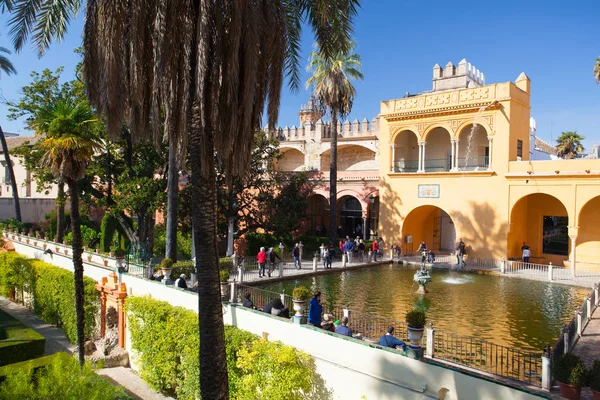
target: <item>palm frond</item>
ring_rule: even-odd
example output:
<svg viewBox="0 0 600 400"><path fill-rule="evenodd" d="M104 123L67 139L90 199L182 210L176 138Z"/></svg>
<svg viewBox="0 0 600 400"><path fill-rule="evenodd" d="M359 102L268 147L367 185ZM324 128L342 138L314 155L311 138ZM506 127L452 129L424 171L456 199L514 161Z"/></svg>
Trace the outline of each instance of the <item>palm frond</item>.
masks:
<svg viewBox="0 0 600 400"><path fill-rule="evenodd" d="M16 74L17 74L17 72L12 63L8 58L2 55L0 55L0 70L4 71L7 75ZM9 50L3 47L0 47L0 53L5 53L10 55L11 53Z"/></svg>
<svg viewBox="0 0 600 400"><path fill-rule="evenodd" d="M596 60L596 62L594 68L594 76L597 84L600 84L600 58L599 56Z"/></svg>

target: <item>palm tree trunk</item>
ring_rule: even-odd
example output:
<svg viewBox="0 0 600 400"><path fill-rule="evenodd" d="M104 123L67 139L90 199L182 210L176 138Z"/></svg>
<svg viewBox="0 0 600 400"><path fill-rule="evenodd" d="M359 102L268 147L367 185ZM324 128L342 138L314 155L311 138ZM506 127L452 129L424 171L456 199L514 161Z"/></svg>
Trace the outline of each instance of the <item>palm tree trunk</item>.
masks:
<svg viewBox="0 0 600 400"><path fill-rule="evenodd" d="M172 142L169 147L169 160L168 171L167 194L166 236L166 245L165 258L169 258L176 262L177 254L177 212L178 204L179 176L177 166L177 148Z"/></svg>
<svg viewBox="0 0 600 400"><path fill-rule="evenodd" d="M84 280L82 256L82 241L80 224L81 222L79 211L79 196L76 181L72 180L67 181L69 190L71 214L72 244L75 290L76 321L77 327L78 354L80 366L84 365L84 343L85 339L84 334L85 329L84 310Z"/></svg>
<svg viewBox="0 0 600 400"><path fill-rule="evenodd" d="M338 116L336 110L332 110L331 131L330 167L330 180L329 184L330 188L330 211L329 238L330 242L334 244L336 243L337 227L337 212L336 208L337 202L337 130Z"/></svg>
<svg viewBox="0 0 600 400"><path fill-rule="evenodd" d="M224 328L220 292L216 236L217 232L216 227L217 210L216 197L216 177L214 165L214 155L212 151L214 142L213 132L206 128L206 132L203 136L199 126L192 126L190 134L189 147L191 166L191 178L192 198L196 200L198 206L192 207L192 223L196 269L198 280L198 302L200 345L199 353L201 398L219 400L228 398L228 384L227 365L225 354ZM208 172L203 176L202 166Z"/></svg>
<svg viewBox="0 0 600 400"><path fill-rule="evenodd" d="M62 179L59 179L58 184L58 192L56 201L57 203L57 223L56 242L63 243L65 226L65 203L66 201L64 187L64 183Z"/></svg>
<svg viewBox="0 0 600 400"><path fill-rule="evenodd" d="M17 184L14 173L13 165L11 161L5 136L0 125L0 140L6 163L6 168L8 168L9 176L10 177L13 196L15 209L15 217L17 221L22 222L21 212L18 191Z"/></svg>

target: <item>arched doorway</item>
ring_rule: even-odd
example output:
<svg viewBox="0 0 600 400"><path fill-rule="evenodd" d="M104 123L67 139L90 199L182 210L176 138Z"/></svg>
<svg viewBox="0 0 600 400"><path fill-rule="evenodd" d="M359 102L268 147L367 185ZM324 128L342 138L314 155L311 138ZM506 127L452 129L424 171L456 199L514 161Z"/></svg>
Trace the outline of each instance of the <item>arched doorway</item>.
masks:
<svg viewBox="0 0 600 400"><path fill-rule="evenodd" d="M462 129L459 136L457 163L459 169L463 171L472 171L482 169L487 169L489 166L489 147L488 134L484 126L471 124Z"/></svg>
<svg viewBox="0 0 600 400"><path fill-rule="evenodd" d="M425 156L425 172L438 172L449 171L452 167L451 143L450 134L444 127L436 127L428 133L426 137Z"/></svg>
<svg viewBox="0 0 600 400"><path fill-rule="evenodd" d="M508 246L508 256L519 260L522 256L523 241L529 246L531 253L531 263L551 263L560 265L569 258L569 243L568 230L569 222L568 213L562 202L555 197L544 193L534 193L519 199L512 209L510 219L510 230Z"/></svg>
<svg viewBox="0 0 600 400"><path fill-rule="evenodd" d="M430 205L426 205L415 208L411 211L404 220L402 226L402 233L404 252L411 254L417 251L419 244L424 240L428 247L436 252L453 252L456 240L456 233L454 223L451 217L442 209L438 207Z"/></svg>
<svg viewBox="0 0 600 400"><path fill-rule="evenodd" d="M417 172L419 168L418 161L419 163L419 148L417 135L412 131L406 130L399 133L394 142L393 156L394 158L392 166L393 172Z"/></svg>
<svg viewBox="0 0 600 400"><path fill-rule="evenodd" d="M357 226L360 226L361 232L363 227L363 215L361 203L358 199L352 196L343 196L338 200L339 218L339 226L341 226L341 232L343 236L351 236L356 235L357 230Z"/></svg>
<svg viewBox="0 0 600 400"><path fill-rule="evenodd" d="M588 201L580 211L578 219L579 230L577 239L576 260L577 268L588 270L600 270L600 263L599 259L600 251L600 195Z"/></svg>
<svg viewBox="0 0 600 400"><path fill-rule="evenodd" d="M326 236L326 233L329 228L329 202L323 195L315 194L309 198L309 206L307 212L307 216L309 223L309 234L313 234L319 236Z"/></svg>

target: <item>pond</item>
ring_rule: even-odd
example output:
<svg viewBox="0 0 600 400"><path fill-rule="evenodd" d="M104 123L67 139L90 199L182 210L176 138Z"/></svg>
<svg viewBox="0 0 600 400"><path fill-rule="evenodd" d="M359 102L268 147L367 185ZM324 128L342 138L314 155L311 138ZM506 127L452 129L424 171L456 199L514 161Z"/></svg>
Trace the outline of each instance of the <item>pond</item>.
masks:
<svg viewBox="0 0 600 400"><path fill-rule="evenodd" d="M263 289L290 294L295 286L304 285L312 291L318 290L322 291L322 302L328 310L334 305L349 305L350 309L403 322L405 313L414 307L421 308L427 312L428 321L432 321L436 329L474 337L505 346L518 348L524 350L541 351L546 344L554 344L563 325L572 318L590 290L548 283L507 277L441 270L432 270L432 282L428 287L429 293L423 295L415 293L418 287L413 281L414 268L395 265L386 265L379 267L367 268L262 285Z"/></svg>

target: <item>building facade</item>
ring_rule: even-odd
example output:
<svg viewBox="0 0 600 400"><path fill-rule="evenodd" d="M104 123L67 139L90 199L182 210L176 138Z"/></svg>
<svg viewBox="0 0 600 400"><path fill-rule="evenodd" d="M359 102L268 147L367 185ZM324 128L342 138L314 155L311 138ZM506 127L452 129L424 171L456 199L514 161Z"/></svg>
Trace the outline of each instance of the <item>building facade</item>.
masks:
<svg viewBox="0 0 600 400"><path fill-rule="evenodd" d="M521 258L521 248L524 242L531 248L533 262L563 265L585 269L600 269L600 159L551 160L534 160L532 148L539 152L544 143L531 143L530 128L531 80L523 73L513 82L486 84L483 74L464 59L458 65L448 64L443 68L436 64L433 69L433 91L382 102L379 120L379 170L380 216L379 231L387 243L401 244L404 253L414 253L422 241L438 252L453 252L459 237L466 242L469 256L484 258Z"/></svg>

